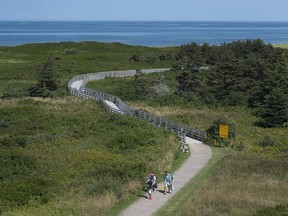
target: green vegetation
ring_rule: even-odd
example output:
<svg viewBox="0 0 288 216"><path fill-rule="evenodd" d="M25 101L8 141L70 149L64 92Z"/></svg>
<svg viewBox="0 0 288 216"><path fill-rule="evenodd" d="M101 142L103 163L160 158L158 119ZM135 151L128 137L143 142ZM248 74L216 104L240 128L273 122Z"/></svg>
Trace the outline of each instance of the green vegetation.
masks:
<svg viewBox="0 0 288 216"><path fill-rule="evenodd" d="M167 168L178 155L178 141L176 136L130 117L107 114L95 101L83 101L70 96L63 99L35 99L7 100L2 102L0 111L1 119L5 119L6 123L0 128L1 132L0 147L1 154L0 161L1 167L0 182L1 186L0 205L2 211L12 210L16 207L27 206L35 207L45 204L54 205L55 199L68 199L67 195L78 197L80 204L73 207L73 211L81 211L81 198L98 200L103 196L115 197L115 203L127 198L129 194L142 189L141 182L149 171L153 169L158 173ZM57 210L49 209L50 215L56 215ZM83 212L88 211L84 208ZM94 117L91 113L95 113Z"/></svg>
<svg viewBox="0 0 288 216"><path fill-rule="evenodd" d="M174 67L180 73L177 79L179 83L177 90L177 94L185 97L190 100L198 100L207 104L217 104L233 106L239 105L251 107L255 109L255 114L261 118L257 123L264 127L286 126L288 122L288 72L287 74L288 66L287 59L288 53L286 50L268 45L258 39L256 40L239 41L219 46L198 45L194 43L188 45L182 46L177 62ZM201 70L200 66L208 66ZM179 71L179 65L183 67Z"/></svg>
<svg viewBox="0 0 288 216"><path fill-rule="evenodd" d="M92 42L76 43L63 43L31 44L13 47L0 47L0 176L0 212L4 215L101 215L120 211L115 208L126 204L143 192L143 180L147 173L152 170L158 174L174 166L178 166L184 156L179 152L178 139L175 135L133 118L106 113L96 101L84 101L69 95L66 90L68 81L75 75L100 71L165 67L175 67L173 71L117 79L109 78L88 84L88 87L116 95L133 107L146 110L159 116L205 131L218 119L230 119L235 125L235 137L223 148L213 148L214 155L208 166L190 183L180 196L179 201L165 207L160 215L250 215L281 214L287 211L287 171L288 138L287 127L260 127L256 123L264 118L260 115L251 115L256 111L247 106L248 98L253 90L242 95L235 91L235 98L242 98L240 104L222 103L234 98L223 94L222 101L217 102L211 93L202 101L198 98L202 93L199 89L206 80L209 70L198 70L200 60L198 51L193 51L195 47L208 50L205 59L210 59L213 63L213 53L217 48L206 45L200 46L190 45L179 47L155 48L123 45L116 43L96 43ZM29 88L40 80L38 72L50 56L53 56L55 74L59 83L53 98L45 98L29 97ZM258 71L273 59L281 64L287 61L287 56L278 49L275 54L271 47L256 41L260 48L271 51L266 60L262 60L250 53L250 61L258 64ZM212 71L219 74L227 67L240 72L244 61L230 59L226 64ZM192 63L197 67L184 67L188 77L193 78L193 83L186 82L182 73L181 56L187 55L184 59L194 59ZM275 100L280 105L278 114L285 110L285 94L283 82ZM268 80L279 72L283 75L285 69L278 67L282 70L265 70ZM265 114L271 108L275 111L275 105L265 103ZM179 86L193 88L193 92L179 91ZM236 43L225 47L242 47L243 43ZM284 54L280 59L279 53ZM191 76L190 71L196 72Z"/></svg>
<svg viewBox="0 0 288 216"><path fill-rule="evenodd" d="M283 213L277 215L285 215L284 212L287 212L287 191L286 189L288 185L287 180L287 165L288 167L287 157L273 157L250 155L232 155L224 157L219 163L212 173L212 176L204 182L200 189L195 192L193 196L187 197L187 202L182 209L177 208L182 213L176 214L164 214L167 215L226 215L263 215L259 212L264 212L263 209L274 207L278 205L283 205L282 209L269 210L272 216L279 211ZM259 214L255 214L257 210Z"/></svg>
<svg viewBox="0 0 288 216"><path fill-rule="evenodd" d="M277 205L274 207L268 207L264 209L257 211L258 212L253 215L254 216L271 216L269 215L278 216L284 216L288 214L288 207L287 205L279 204L281 205Z"/></svg>
<svg viewBox="0 0 288 216"><path fill-rule="evenodd" d="M0 199L0 212L5 215L91 215L93 211L102 215L116 205L143 189L142 180L152 169L157 173L169 168L174 160L179 157L178 146L179 141L176 134L172 134L141 121L124 116L107 114L97 102L81 100L67 94L66 90L68 81L75 75L95 71L146 68L170 67L173 58L157 59L151 63L143 60L135 61L128 59L136 53L143 57L151 55L160 56L164 53L174 56L178 48L156 48L136 47L118 44L88 43L66 43L34 44L12 47L0 47L0 84L0 95L1 99L0 108L0 186L1 190ZM30 86L35 86L35 96L42 96L33 98L28 97ZM56 90L53 98L42 99L50 94L45 94L47 90ZM59 82L57 91L55 76Z"/></svg>
<svg viewBox="0 0 288 216"><path fill-rule="evenodd" d="M205 176L205 180L193 180L190 185L191 190L184 190L176 198L171 200L157 215L205 215L207 210L207 215L223 215L227 210L227 215L237 215L262 214L256 212L271 211L280 211L278 205L284 210L288 204L286 194L282 189L287 187L287 160L288 146L287 142L288 138L287 128L275 127L277 128L263 128L254 123L261 119L253 114L253 109L243 106L230 106L223 104L205 104L186 97L178 97L175 93L177 85L176 78L180 73L176 71L165 72L165 73L146 75L141 77L148 86L160 77L164 77L167 85L170 91L163 95L159 95L154 98L150 98L144 93L140 99L136 93L133 84L135 78L129 77L116 79L110 78L92 83L89 83L89 87L102 91L118 95L128 101L131 106L140 109L144 109L159 116L203 130L206 130L214 124L220 119L228 119L233 121L233 134L236 136L224 145L236 150L233 154L223 151L219 159L219 163L215 163ZM204 182L209 181L209 188L203 192ZM219 182L214 176L220 175L222 183L219 187ZM215 157L218 158L218 149L214 149ZM275 173L272 171L274 166L277 166ZM263 183L259 183L259 179L263 179ZM226 195L231 189L231 195ZM194 209L193 207L195 202L198 202ZM209 198L211 194L216 197ZM225 156L226 153L232 156ZM271 170L267 175L267 170ZM203 174L199 174L198 179ZM271 184L266 185L269 181Z"/></svg>
<svg viewBox="0 0 288 216"><path fill-rule="evenodd" d="M234 122L232 120L222 117L213 122L211 126L207 129L207 138L206 143L212 146L227 146L231 145L231 143L236 137L236 126ZM226 127L227 125L227 134L226 134L221 135L225 137L221 137L220 134L220 129L221 125ZM224 136L228 135L227 136L227 137Z"/></svg>
<svg viewBox="0 0 288 216"><path fill-rule="evenodd" d="M62 43L30 44L12 47L0 47L0 97L5 94L11 98L20 97L24 95L28 95L28 88L36 84L39 77L38 74L39 69L50 56L54 56L56 76L59 83L59 92L64 95L67 93L66 89L68 81L74 76L92 72L116 70L147 68L171 67L173 63L176 54L178 53L179 47L154 48L150 47L134 46L125 45L117 43L108 43L86 42L80 43L64 42ZM148 56L153 56L158 58L152 63L143 60ZM129 59L136 54L140 56L139 62ZM162 55L171 57L161 58Z"/></svg>
<svg viewBox="0 0 288 216"><path fill-rule="evenodd" d="M169 200L167 204L158 211L155 215L161 216L164 215L181 215L183 210L183 206L187 205L186 204L191 202L192 197L199 193L199 188L202 188L205 183L207 179L211 178L213 171L218 165L219 161L220 161L226 156L235 154L236 153L230 150L232 149L224 148L213 148L213 154L207 165L195 176L191 182L186 185L175 195Z"/></svg>
<svg viewBox="0 0 288 216"><path fill-rule="evenodd" d="M139 199L139 197L143 196L144 189L143 191L139 191L139 193L135 193L131 198L121 203L111 210L107 215L112 216L116 216L120 214L121 212L138 199ZM178 152L177 158L178 159L173 162L171 167L169 170L172 172L176 171L189 156L189 153L182 153ZM160 172L160 175L163 175L163 170L161 174ZM145 192L146 194L146 191Z"/></svg>
<svg viewBox="0 0 288 216"><path fill-rule="evenodd" d="M272 46L276 47L285 48L283 49L288 49L288 44L275 44Z"/></svg>
<svg viewBox="0 0 288 216"><path fill-rule="evenodd" d="M54 92L58 89L58 85L55 73L55 60L51 55L43 65L43 67L39 69L38 74L38 82L35 86L31 86L29 89L29 95L33 97L41 97L45 98L48 97L52 97Z"/></svg>

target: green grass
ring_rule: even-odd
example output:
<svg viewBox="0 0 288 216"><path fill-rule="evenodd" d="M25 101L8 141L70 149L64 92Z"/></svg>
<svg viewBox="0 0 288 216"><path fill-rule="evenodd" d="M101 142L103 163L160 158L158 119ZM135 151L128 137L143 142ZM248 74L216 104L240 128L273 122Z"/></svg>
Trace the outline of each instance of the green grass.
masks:
<svg viewBox="0 0 288 216"><path fill-rule="evenodd" d="M0 105L0 159L1 167L5 167L0 174L0 181L1 187L6 189L1 192L0 199L1 212L9 212L13 215L33 215L37 214L56 215L63 211L69 214L89 214L89 211L97 212L102 215L120 202L129 198L133 193L141 188L142 179L153 168L156 173L167 169L177 156L178 140L175 135L138 120L105 113L103 109L97 102L80 100L68 95L66 90L68 81L75 75L92 72L112 70L165 67L171 67L178 47L156 48L124 45L117 43L106 43L88 42L78 43L66 42L62 43L30 44L12 47L0 47L0 97L5 96ZM37 82L37 70L51 54L55 58L57 76L60 83L59 97L52 99L26 98L29 87ZM130 181L127 188L115 186L124 181ZM139 55L140 60L136 62L129 59L135 54ZM167 59L158 59L163 53ZM98 200L99 204L95 204L92 200ZM159 155L160 149L164 151ZM170 153L165 156L164 152Z"/></svg>
<svg viewBox="0 0 288 216"><path fill-rule="evenodd" d="M146 191L144 193L144 190L142 189L133 194L134 195L127 200L123 202L116 207L111 210L107 215L111 216L115 216L120 214L120 212L121 212L134 202L138 200L139 198L139 196L143 196ZM170 169L172 173L178 169L189 156L189 153L182 153L178 152L177 160L175 160L172 164L171 169ZM160 176L164 174L163 173L159 173Z"/></svg>
<svg viewBox="0 0 288 216"><path fill-rule="evenodd" d="M28 87L37 82L37 70L48 58L51 54L56 60L56 69L61 88L60 89L61 92L66 92L67 84L70 79L74 76L87 73L114 70L136 69L143 68L150 68L171 67L173 63L176 54L179 49L178 47L152 47L132 46L116 43L80 42L82 43L66 42L61 43L29 44L12 47L0 47L0 96L14 86L9 81L19 81L18 90L18 94L28 93L27 92ZM141 58L139 62L128 60L135 54L139 54ZM150 56L156 56L157 58L154 62L147 62L145 59ZM162 60L158 59L162 54L166 54L171 57ZM68 50L75 50L75 54L69 54Z"/></svg>
<svg viewBox="0 0 288 216"><path fill-rule="evenodd" d="M273 46L282 48L287 49L288 48L288 44L274 44Z"/></svg>
<svg viewBox="0 0 288 216"><path fill-rule="evenodd" d="M231 145L236 149L245 149L249 151L264 154L276 154L287 151L287 143L288 137L287 128L261 128L254 125L258 118L252 115L252 110L244 107L231 107L225 106L211 107L193 103L182 98L177 97L174 93L175 89L175 80L177 73L171 71L158 74L144 75L142 79L149 83L150 82L160 76L164 76L170 92L164 95L160 95L152 99L148 99L144 97L140 98L135 93L135 88L133 84L134 77L118 78L109 78L107 79L89 83L88 87L119 96L123 100L133 107L140 109L146 110L157 115L179 123L185 124L201 130L207 130L214 121L222 117L225 117L235 122L237 133L236 131L237 137ZM274 141L275 145L263 147L261 143L267 134Z"/></svg>
<svg viewBox="0 0 288 216"><path fill-rule="evenodd" d="M206 167L202 169L198 175L188 184L169 200L167 204L154 214L158 216L165 215L214 215L263 215L259 212L274 212L275 216L278 211L283 213L287 211L288 204L287 199L287 174L288 168L287 156L259 156L248 154L237 153L227 149L214 148L212 157Z"/></svg>
<svg viewBox="0 0 288 216"><path fill-rule="evenodd" d="M154 57L166 53L175 57L179 47L155 48L123 45L116 43L97 43L91 42L75 43L67 42L63 43L31 44L13 47L0 47L0 97L6 94L8 98L0 101L0 164L1 168L0 177L0 203L2 215L103 215L108 214L115 215L142 192L144 177L153 169L157 175L162 175L163 170L175 170L188 154L179 154L178 140L175 135L141 121L125 116L110 115L97 102L81 100L69 95L66 90L68 81L75 75L100 71L165 67L171 67L175 59L160 60ZM171 72L141 77L144 81L149 83L160 75L165 76L166 83L170 90L168 94L158 96L152 99L136 99L132 84L133 78L113 79L102 80L91 84L92 88L115 94L133 107L143 109L162 117L200 129L205 130L219 117L227 117L236 122L237 136L229 149L214 149L214 155L209 164L190 184L191 194L183 190L185 200L180 194L179 201L164 210L186 215L206 209L217 214L222 214L224 210L237 214L247 213L268 212L286 205L284 193L279 186L287 185L287 176L280 175L287 172L287 143L288 137L287 128L262 129L253 125L257 118L251 115L251 110L240 107L209 107L187 101L174 95L177 84L175 80L176 74ZM56 68L60 85L60 96L52 99L29 98L25 96L29 87L37 82L37 68L46 61L49 55L53 55L57 60ZM141 56L139 63L128 59L136 53ZM266 145L264 139L268 134L272 140L273 146ZM233 188L232 194L227 201L222 195ZM119 182L128 182L128 187L118 187ZM241 194L246 185L251 193ZM231 153L231 148L236 149L238 153ZM260 201L254 202L255 196ZM231 156L223 157L226 153Z"/></svg>
<svg viewBox="0 0 288 216"><path fill-rule="evenodd" d="M288 167L287 156L269 156L245 154L225 156L213 171L209 179L206 180L202 186L201 189L187 199L187 202L179 210L179 215L208 215L214 216L221 215L254 215L261 211L267 208L273 208L276 206L281 205L286 206L286 213L287 213L288 202L286 189L288 185L287 176ZM282 208L283 213L285 212Z"/></svg>
<svg viewBox="0 0 288 216"><path fill-rule="evenodd" d="M278 173L287 173L287 143L288 137L287 128L261 128L254 125L258 118L253 116L250 109L242 107L209 107L189 102L184 103L179 100L176 103L171 97L173 90L168 94L149 100L138 100L131 91L133 78L123 78L119 79L107 79L100 82L91 83L91 87L103 91L120 95L127 99L131 99L127 103L136 108L146 110L159 116L203 130L205 130L217 119L221 117L226 117L234 121L237 127L236 138L231 144L229 153L232 157L226 157L226 154L220 149L214 149L214 156L207 167L191 181L191 183L180 192L163 208L156 215L240 215L257 214L256 209L260 212L267 208L278 209L277 205L287 205L287 200L283 191L283 184L286 188L287 174L285 178ZM215 178L216 172L220 173L223 183L219 189L218 185L220 184ZM130 86L130 92L123 88L120 93L119 86L124 85ZM166 77L175 76L173 72L165 72L161 74ZM258 170L254 177L248 178L250 172L254 172L254 168ZM156 79L150 75L148 75L142 78L148 80ZM270 146L265 144L268 138L272 141ZM259 183L259 178L264 180L267 185ZM267 174L267 171L273 169L277 171ZM227 191L231 191L231 195L226 197ZM210 190L213 191L212 196L214 197L210 199ZM207 182L209 182L209 189L205 188ZM258 201L255 202L253 197L257 197ZM241 190L246 191L241 196ZM231 148L236 150L233 154ZM241 167L241 169L235 169L235 167ZM228 176L233 172L232 177ZM275 210L266 210L270 212ZM276 169L272 168L277 165ZM267 193L269 196L265 197Z"/></svg>
<svg viewBox="0 0 288 216"><path fill-rule="evenodd" d="M216 168L219 162L220 161L226 156L231 154L235 154L236 153L230 150L232 149L227 149L213 148L213 154L207 165L196 175L193 179L171 198L165 206L161 207L162 208L153 215L155 215L159 216L170 215L181 215L183 208L195 195L203 186L206 180L210 178L213 172Z"/></svg>
<svg viewBox="0 0 288 216"><path fill-rule="evenodd" d="M134 86L135 77L133 76L134 77L112 78L107 78L102 80L96 81L92 81L87 84L88 89L89 88L96 89L100 91L116 95L122 99L124 101L147 101L147 96L146 98L144 94L141 98L135 91L135 84ZM169 89L171 94L173 95L173 93L177 84L175 78L177 76L176 72L170 71L165 71L167 72L155 73L143 75L139 78L144 81L143 82L147 84L148 87L153 85L153 82L161 77L165 77L165 81ZM156 102L154 102L157 106Z"/></svg>
<svg viewBox="0 0 288 216"><path fill-rule="evenodd" d="M97 194L99 200L103 195L112 200L103 212L112 207L120 201L126 199L133 193L141 188L142 180L151 169L159 173L163 170L168 168L177 155L178 143L176 136L145 122L126 116L114 115L105 112L96 101L85 101L70 96L64 99L34 99L26 98L1 101L0 110L1 121L0 125L0 163L3 168L0 173L1 179L0 184L3 189L0 195L1 212L11 211L13 215L21 215L30 214L36 206L41 207L38 211L43 215L47 211L52 215L57 214L57 210L53 211L53 206L58 205L56 201L62 197L63 201L74 197L79 204L70 207L76 211L81 212L82 199L94 199ZM128 181L128 186L118 187ZM20 207L19 213L16 209Z"/></svg>

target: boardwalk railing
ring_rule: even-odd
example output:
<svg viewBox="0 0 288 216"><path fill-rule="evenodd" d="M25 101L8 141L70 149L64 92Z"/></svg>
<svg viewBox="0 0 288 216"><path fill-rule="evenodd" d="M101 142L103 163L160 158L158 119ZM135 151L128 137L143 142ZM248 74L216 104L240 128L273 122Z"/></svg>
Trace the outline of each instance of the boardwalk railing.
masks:
<svg viewBox="0 0 288 216"><path fill-rule="evenodd" d="M182 137L187 136L200 141L204 141L206 137L206 132L202 131L186 126L187 125L178 124L167 119L155 116L155 115L143 110L136 109L125 104L119 97L109 94L92 89L85 88L85 85L90 81L103 79L107 77L120 77L133 76L139 73L146 73L144 74L167 71L171 69L167 68L161 68L159 69L148 69L134 70L112 71L102 72L86 74L76 76L71 79L68 84L68 89L69 93L73 95L84 99L91 100L95 100L100 102L106 111L113 113L125 114L142 119L155 125L159 127L164 128L172 132L176 132ZM107 101L114 103L119 109L113 107L109 105ZM77 83L77 85L74 84Z"/></svg>

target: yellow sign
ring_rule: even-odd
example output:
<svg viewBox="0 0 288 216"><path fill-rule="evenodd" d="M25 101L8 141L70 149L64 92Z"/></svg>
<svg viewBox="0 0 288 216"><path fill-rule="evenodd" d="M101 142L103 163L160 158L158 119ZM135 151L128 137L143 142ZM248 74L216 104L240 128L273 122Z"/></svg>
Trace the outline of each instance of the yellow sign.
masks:
<svg viewBox="0 0 288 216"><path fill-rule="evenodd" d="M219 134L220 138L226 138L227 140L228 136L228 133L229 129L228 125L219 125Z"/></svg>

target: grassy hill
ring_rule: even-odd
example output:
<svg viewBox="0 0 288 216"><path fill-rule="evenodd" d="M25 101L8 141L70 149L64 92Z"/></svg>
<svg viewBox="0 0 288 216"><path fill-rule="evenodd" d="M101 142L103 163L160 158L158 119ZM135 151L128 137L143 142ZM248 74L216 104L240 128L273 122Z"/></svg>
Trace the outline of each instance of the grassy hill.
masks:
<svg viewBox="0 0 288 216"><path fill-rule="evenodd" d="M2 97L0 105L0 163L1 167L0 180L1 187L0 204L2 213L10 212L14 215L36 215L40 214L53 215L61 214L88 215L96 211L101 215L122 200L127 199L131 194L143 189L142 180L152 170L157 173L171 167L172 162L179 157L178 146L178 138L174 135L145 123L125 116L112 115L104 112L98 103L94 101L85 101L69 95L66 90L68 81L75 75L90 72L136 68L163 67L170 67L176 48L155 48L135 47L118 44L90 43L81 43L32 44L14 47L0 47L0 93ZM57 76L60 83L59 97L51 99L33 98L27 97L27 91L29 87L37 82L37 70L50 55L55 56ZM164 54L172 55L170 59L161 60L157 57ZM129 60L132 55L137 55L142 59L138 61ZM151 58L155 56L153 63L147 63L146 58Z"/></svg>
<svg viewBox="0 0 288 216"><path fill-rule="evenodd" d="M31 44L13 47L0 47L0 97L5 95L0 102L0 206L2 215L105 215L113 208L128 200L143 190L143 180L148 172L152 170L159 175L166 169L170 169L175 162L185 156L179 153L178 139L175 135L138 120L125 116L112 115L104 112L101 106L96 101L85 101L68 95L66 88L68 82L74 75L100 71L147 68L171 67L175 60L179 47L154 48L124 45L116 43L96 43L92 42L74 43L61 43ZM173 202L160 214L173 215L177 214L186 215L250 215L273 211L285 211L287 204L287 151L288 128L258 128L253 123L256 117L251 115L251 109L240 107L210 107L192 103L172 94L176 87L175 73L171 72L156 75L152 74L142 78L145 83L152 83L161 76L165 77L169 92L150 99L140 98L135 94L135 78L107 79L89 84L89 87L115 94L134 107L144 109L171 120L205 130L219 117L227 117L234 120L237 126L237 139L226 149L214 148L214 158L210 164L188 188L181 195L187 198L179 202ZM44 99L27 97L27 91L29 87L37 82L37 70L50 55L54 56L60 88L57 97ZM264 141L271 139L271 144Z"/></svg>

